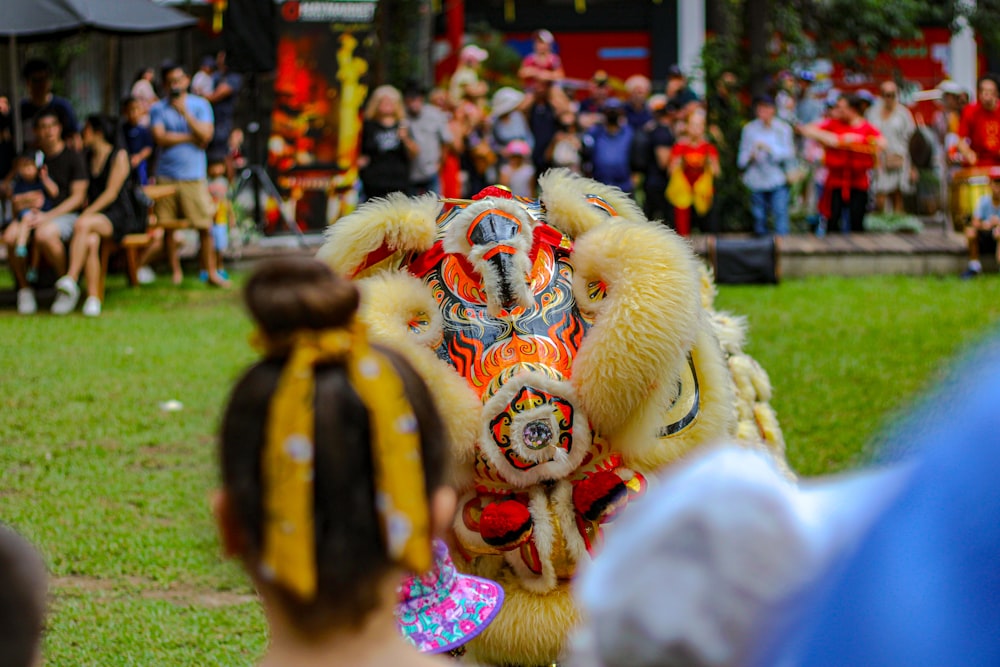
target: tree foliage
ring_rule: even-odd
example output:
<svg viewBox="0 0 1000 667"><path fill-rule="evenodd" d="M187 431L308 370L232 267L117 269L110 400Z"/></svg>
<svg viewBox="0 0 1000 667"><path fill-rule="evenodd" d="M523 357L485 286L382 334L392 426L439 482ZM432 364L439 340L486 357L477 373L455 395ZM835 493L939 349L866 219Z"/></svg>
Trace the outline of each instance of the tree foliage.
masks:
<svg viewBox="0 0 1000 667"><path fill-rule="evenodd" d="M987 48L1000 48L1000 0L945 0L938 2L914 0L708 0L707 11L712 33L702 50L702 69L707 90L712 91L723 72L732 72L752 96L772 92L776 73L803 65L821 57L830 59L854 70L868 70L879 55L888 52L893 41L917 38L923 26L934 25L960 29L964 18L983 40ZM736 229L748 219L746 197L737 179L727 179L717 193L723 229ZM724 172L735 173L736 152L731 137L736 137L746 119L745 113L711 119L725 139L719 147Z"/></svg>
<svg viewBox="0 0 1000 667"><path fill-rule="evenodd" d="M778 71L818 56L829 58L852 69L865 69L896 40L917 38L923 25L942 25L956 31L965 19L990 50L1000 48L1000 0L944 0L940 2L921 0L742 0L710 0L712 11L726 15L713 21L720 27L714 39L706 45L706 59L725 59L743 69L751 91L756 94L763 91L771 77ZM711 80L706 67L706 79Z"/></svg>

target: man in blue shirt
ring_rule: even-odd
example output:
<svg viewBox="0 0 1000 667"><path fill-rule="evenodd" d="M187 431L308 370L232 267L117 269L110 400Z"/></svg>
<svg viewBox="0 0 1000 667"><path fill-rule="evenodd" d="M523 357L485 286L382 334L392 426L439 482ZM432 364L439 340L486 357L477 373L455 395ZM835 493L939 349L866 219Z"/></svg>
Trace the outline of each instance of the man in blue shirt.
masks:
<svg viewBox="0 0 1000 667"><path fill-rule="evenodd" d="M151 107L151 128L154 141L161 149L157 169L157 183L177 186L173 195L159 199L155 206L155 214L160 223L184 218L199 232L201 268L207 272L209 284L228 288L229 282L218 274L210 233L215 210L207 186L207 165L206 148L212 140L214 132L214 118L211 104L203 98L189 93L190 78L180 65L169 63L162 66L161 73L167 96ZM178 285L183 279L178 258L176 240L172 231L167 230L164 237L166 251L173 273L173 282Z"/></svg>
<svg viewBox="0 0 1000 667"><path fill-rule="evenodd" d="M787 123L776 117L776 108L773 98L761 97L755 103L756 118L744 127L741 136L737 165L743 173L743 181L751 195L751 213L753 217L753 233L761 237L767 233L767 218L769 213L773 218L775 234L786 235L789 231L788 205L789 201L789 188L787 183L786 168L795 156L792 127Z"/></svg>

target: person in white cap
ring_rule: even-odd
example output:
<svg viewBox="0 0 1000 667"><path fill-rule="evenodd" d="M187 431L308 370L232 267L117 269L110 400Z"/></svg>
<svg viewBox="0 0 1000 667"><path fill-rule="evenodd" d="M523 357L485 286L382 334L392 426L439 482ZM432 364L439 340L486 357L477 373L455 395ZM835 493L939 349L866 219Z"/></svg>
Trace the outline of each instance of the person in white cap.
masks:
<svg viewBox="0 0 1000 667"><path fill-rule="evenodd" d="M492 98L490 120L492 127L491 145L495 153L502 157L505 149L510 142L519 139L525 141L534 149L534 139L523 110L526 103L526 96L522 91L509 87L503 87L496 92Z"/></svg>
<svg viewBox="0 0 1000 667"><path fill-rule="evenodd" d="M477 84L480 80L479 71L480 66L489 56L488 52L474 44L468 44L462 48L459 54L458 65L449 82L449 96L453 104L457 105L462 102L466 94L466 90L468 86Z"/></svg>
<svg viewBox="0 0 1000 667"><path fill-rule="evenodd" d="M799 598L857 543L906 481L911 466L904 463L866 472L797 486L767 453L730 446L700 451L653 487L644 500L616 524L616 534L576 583L574 593L586 620L571 639L568 667L739 667L756 665L771 638L789 639L789 628L796 628L802 608Z"/></svg>

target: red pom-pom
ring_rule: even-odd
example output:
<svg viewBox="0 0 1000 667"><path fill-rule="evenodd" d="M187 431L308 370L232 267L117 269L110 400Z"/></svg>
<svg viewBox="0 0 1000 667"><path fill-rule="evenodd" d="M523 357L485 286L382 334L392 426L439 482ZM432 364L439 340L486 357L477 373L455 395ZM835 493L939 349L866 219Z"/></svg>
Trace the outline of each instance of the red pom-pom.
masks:
<svg viewBox="0 0 1000 667"><path fill-rule="evenodd" d="M507 188L502 186L492 185L483 189L478 193L472 196L472 200L481 200L488 197L494 197L508 199L513 199L513 193Z"/></svg>
<svg viewBox="0 0 1000 667"><path fill-rule="evenodd" d="M614 473L609 471L599 471L575 484L573 491L573 501L575 509L585 518L592 521L608 521L624 507L627 497L627 488L623 480Z"/></svg>
<svg viewBox="0 0 1000 667"><path fill-rule="evenodd" d="M523 504L513 500L508 500L502 502L489 504L483 509L480 519L480 533L484 541L489 545L506 550L511 550L517 548L523 544L530 538L532 531L532 520L528 508Z"/></svg>

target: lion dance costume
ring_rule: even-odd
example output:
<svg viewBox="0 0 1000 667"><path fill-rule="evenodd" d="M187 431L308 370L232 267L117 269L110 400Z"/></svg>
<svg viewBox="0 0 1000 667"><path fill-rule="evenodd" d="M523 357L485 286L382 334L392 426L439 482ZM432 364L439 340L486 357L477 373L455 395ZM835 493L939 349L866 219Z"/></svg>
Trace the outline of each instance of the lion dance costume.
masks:
<svg viewBox="0 0 1000 667"><path fill-rule="evenodd" d="M647 475L673 463L696 446L726 438L771 451L782 461L784 443L771 407L769 379L757 363L743 352L744 322L713 310L714 284L685 241L664 226L646 221L634 201L617 189L556 169L539 178L540 200L519 199L500 188L488 188L469 201L443 204L433 195L410 199L399 193L370 202L333 224L319 256L338 271L357 280L364 296L359 314L373 336L399 348L427 380L448 427L455 454L454 481L461 495L454 527L454 550L459 568L501 582L507 599L495 622L468 647L474 660L489 664L534 666L554 663L577 616L568 585L576 569L614 535L612 520L643 494Z"/></svg>

